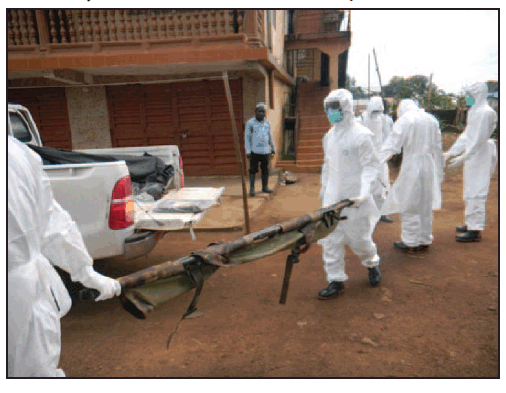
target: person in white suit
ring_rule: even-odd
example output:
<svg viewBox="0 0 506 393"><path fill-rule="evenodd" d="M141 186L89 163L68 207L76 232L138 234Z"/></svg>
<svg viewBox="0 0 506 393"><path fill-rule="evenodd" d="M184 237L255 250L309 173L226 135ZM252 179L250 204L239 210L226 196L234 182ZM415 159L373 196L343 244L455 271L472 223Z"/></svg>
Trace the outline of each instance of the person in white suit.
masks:
<svg viewBox="0 0 506 393"><path fill-rule="evenodd" d="M384 114L384 105L383 100L380 96L375 96L370 98L367 109L362 114L359 121L373 133L373 144L375 154L378 154L387 138L391 132L392 126L390 123L391 119L388 115ZM389 171L388 164L386 161L380 168L379 176L373 187L372 193L376 204L380 211L388 193L390 186ZM381 215L380 221L389 223L393 222L392 219L385 215Z"/></svg>
<svg viewBox="0 0 506 393"><path fill-rule="evenodd" d="M69 273L73 281L78 281L87 287L98 290L100 294L97 300L104 300L120 294L121 288L119 281L100 275L93 268L93 261L86 248L77 226L70 216L54 199L49 179L43 170L41 157L13 137L8 136L8 253L7 257L8 297L8 377L64 377L65 373L58 367L61 347L60 319L71 309L71 299L60 277L52 265L56 265Z"/></svg>
<svg viewBox="0 0 506 393"><path fill-rule="evenodd" d="M348 245L359 258L363 266L367 267L370 284L375 286L382 280L379 265L380 259L377 253L377 248L372 239L373 230L379 218L379 214L371 192L378 175L379 166L374 150L371 132L355 120L353 109L353 98L351 93L344 89L337 89L330 92L323 102L331 127L323 139L324 161L322 171L320 197L323 201L323 208L345 199L351 199L355 204L346 210L347 220L340 222L332 233L317 242L323 247L323 258L328 287L319 292L318 298L323 300L335 298L344 290L344 283L348 278L345 271L345 246Z"/></svg>
<svg viewBox="0 0 506 393"><path fill-rule="evenodd" d="M413 100L406 99L399 102L398 113L399 118L395 123L392 132L385 142L378 156L381 165L386 162L392 155L397 154L403 149L403 159L399 175L388 195L380 213L385 214L401 213L401 241L394 242L394 246L404 251L418 252L427 249L433 240L432 228L433 224L433 210L441 209L441 185L444 175L444 160L442 151L441 134L439 123L435 117L419 108Z"/></svg>
<svg viewBox="0 0 506 393"><path fill-rule="evenodd" d="M472 105L468 113L466 128L453 145L444 155L445 159L459 155L449 163L449 168L464 164L463 195L465 206L465 225L457 227L456 241L461 242L472 242L481 240L481 232L485 227L485 206L490 186L490 179L497 166L497 151L495 141L490 138L497 125L497 114L487 102L488 88L487 83L476 83L468 88L466 102Z"/></svg>

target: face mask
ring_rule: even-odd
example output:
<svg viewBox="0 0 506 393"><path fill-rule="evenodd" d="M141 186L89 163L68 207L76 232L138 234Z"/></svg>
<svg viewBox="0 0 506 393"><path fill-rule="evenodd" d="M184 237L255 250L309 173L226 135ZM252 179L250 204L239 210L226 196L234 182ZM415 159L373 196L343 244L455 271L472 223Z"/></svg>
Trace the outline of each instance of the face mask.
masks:
<svg viewBox="0 0 506 393"><path fill-rule="evenodd" d="M475 99L474 98L470 96L466 96L465 101L466 99L466 104L467 106L471 106L474 105L475 101Z"/></svg>
<svg viewBox="0 0 506 393"><path fill-rule="evenodd" d="M330 109L330 107L327 111L328 118L330 123L337 123L341 121L342 121L343 116L342 112L336 109Z"/></svg>

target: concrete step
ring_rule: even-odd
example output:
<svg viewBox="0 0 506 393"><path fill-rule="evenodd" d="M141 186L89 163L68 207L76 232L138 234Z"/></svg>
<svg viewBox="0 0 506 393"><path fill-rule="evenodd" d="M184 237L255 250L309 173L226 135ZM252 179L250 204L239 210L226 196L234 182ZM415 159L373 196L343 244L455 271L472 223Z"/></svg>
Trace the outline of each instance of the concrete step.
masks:
<svg viewBox="0 0 506 393"><path fill-rule="evenodd" d="M319 139L323 138L328 131L328 128L318 127L314 127L308 128L304 127L299 129L299 137L306 136L311 136L313 137L309 139Z"/></svg>
<svg viewBox="0 0 506 393"><path fill-rule="evenodd" d="M307 139L305 140L299 140L298 147L299 148L303 147L307 148L311 148L315 147L322 148L323 144L321 139Z"/></svg>
<svg viewBox="0 0 506 393"><path fill-rule="evenodd" d="M297 149L297 156L298 158L301 154L314 153L323 154L323 149L321 145L307 145L299 144L298 148Z"/></svg>
<svg viewBox="0 0 506 393"><path fill-rule="evenodd" d="M329 124L328 121L314 120L301 120L299 124L299 130L310 129L319 129L326 132L329 128Z"/></svg>
<svg viewBox="0 0 506 393"><path fill-rule="evenodd" d="M300 134L299 135L299 142L304 141L319 141L321 145L323 139L325 135L325 133L302 133Z"/></svg>
<svg viewBox="0 0 506 393"><path fill-rule="evenodd" d="M297 152L297 163L309 161L319 161L323 162L324 155L323 152L319 153L303 153Z"/></svg>
<svg viewBox="0 0 506 393"><path fill-rule="evenodd" d="M300 168L313 168L315 171L320 172L323 164L323 160L319 161L320 160L306 160L302 161L298 161L297 163L297 167Z"/></svg>

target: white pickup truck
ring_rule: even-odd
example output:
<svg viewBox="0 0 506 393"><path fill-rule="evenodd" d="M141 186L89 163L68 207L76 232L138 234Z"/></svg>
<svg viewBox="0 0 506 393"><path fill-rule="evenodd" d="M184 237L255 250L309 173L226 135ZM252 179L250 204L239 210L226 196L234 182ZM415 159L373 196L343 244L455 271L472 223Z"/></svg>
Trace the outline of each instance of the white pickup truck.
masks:
<svg viewBox="0 0 506 393"><path fill-rule="evenodd" d="M87 248L93 259L99 259L120 256L130 259L145 255L151 251L166 231L193 227L205 214L209 208L219 200L225 188L184 188L184 176L181 157L177 146L145 146L136 147L86 150L79 150L80 153L113 156L142 156L146 153L161 159L165 165L173 165L174 175L164 190L165 196L156 202L138 202L133 196L129 169L124 161L47 165L43 167L50 180L55 198L70 214L79 227ZM21 105L9 104L8 134L27 144L43 147L38 130L28 109ZM191 200L205 200L206 210L179 213L150 211L161 203L168 200L177 202L178 198L187 202Z"/></svg>

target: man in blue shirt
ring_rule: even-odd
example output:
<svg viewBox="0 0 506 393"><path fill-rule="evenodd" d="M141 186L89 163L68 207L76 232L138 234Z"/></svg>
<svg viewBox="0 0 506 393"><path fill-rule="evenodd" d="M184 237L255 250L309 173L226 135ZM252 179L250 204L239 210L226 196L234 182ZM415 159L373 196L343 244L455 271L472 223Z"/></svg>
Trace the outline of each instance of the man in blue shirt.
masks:
<svg viewBox="0 0 506 393"><path fill-rule="evenodd" d="M270 130L270 124L265 118L266 104L261 102L257 104L255 111L255 117L248 120L246 124L244 137L245 141L245 148L247 156L250 161L250 196L255 196L254 185L256 172L258 172L258 164L260 164L262 175L262 190L265 194L274 192L268 188L269 166L269 157L275 155L275 148Z"/></svg>

